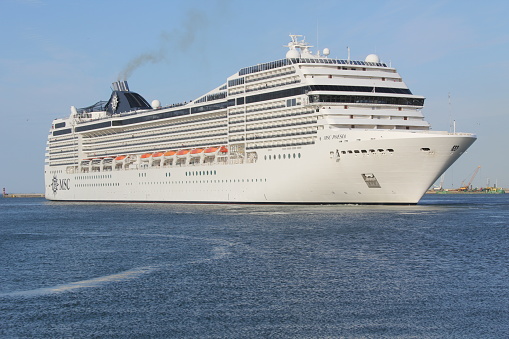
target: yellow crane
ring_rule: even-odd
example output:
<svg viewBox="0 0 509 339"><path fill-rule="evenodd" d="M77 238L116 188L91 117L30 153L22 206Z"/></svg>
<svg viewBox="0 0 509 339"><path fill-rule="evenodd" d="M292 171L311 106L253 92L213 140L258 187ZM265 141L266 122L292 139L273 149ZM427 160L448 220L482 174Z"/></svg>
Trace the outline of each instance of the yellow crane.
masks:
<svg viewBox="0 0 509 339"><path fill-rule="evenodd" d="M481 167L480 164L474 171L469 181L466 185L464 183L466 179L462 181L461 187L457 190L462 191L468 191L471 187L471 183L472 183L474 179Z"/></svg>

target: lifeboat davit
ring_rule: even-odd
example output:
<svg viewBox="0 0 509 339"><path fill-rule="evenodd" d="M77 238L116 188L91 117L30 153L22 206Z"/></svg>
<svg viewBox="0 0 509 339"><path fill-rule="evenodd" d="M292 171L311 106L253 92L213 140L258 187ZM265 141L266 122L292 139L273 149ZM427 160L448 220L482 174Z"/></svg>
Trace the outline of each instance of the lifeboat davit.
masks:
<svg viewBox="0 0 509 339"><path fill-rule="evenodd" d="M165 152L164 155L166 157L171 157L173 156L178 152L174 151L167 151L169 152Z"/></svg>
<svg viewBox="0 0 509 339"><path fill-rule="evenodd" d="M190 152L191 156L200 156L201 154L204 150L202 149L194 149Z"/></svg>
<svg viewBox="0 0 509 339"><path fill-rule="evenodd" d="M152 157L154 158L162 156L164 153L162 152L157 152L153 154Z"/></svg>
<svg viewBox="0 0 509 339"><path fill-rule="evenodd" d="M187 154L191 151L187 150L181 150L176 153L177 156L182 157L187 156Z"/></svg>

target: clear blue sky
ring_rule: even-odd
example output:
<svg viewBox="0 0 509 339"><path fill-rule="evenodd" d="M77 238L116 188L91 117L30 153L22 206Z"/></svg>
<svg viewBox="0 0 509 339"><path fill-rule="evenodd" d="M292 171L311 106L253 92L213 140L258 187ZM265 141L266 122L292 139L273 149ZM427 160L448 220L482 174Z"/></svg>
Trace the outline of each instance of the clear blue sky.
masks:
<svg viewBox="0 0 509 339"><path fill-rule="evenodd" d="M456 121L457 131L477 133L479 139L461 159L446 172L445 187L458 187L464 179L468 180L477 166L483 166L474 181L474 186L485 186L488 179L502 187L509 187L509 107L507 103L509 96L509 2L505 0L481 1L414 1L410 0L378 1L346 1L340 0L292 1L198 0L173 1L157 0L129 1L0 0L0 45L0 153L2 157L0 169L0 186L11 192L43 192L43 168L46 139L53 118L69 116L69 106L84 107L109 98L111 85L131 61L140 57L147 61L132 72L128 79L130 87L148 100L159 99L163 105L194 99L221 84L231 75L243 67L284 58L289 34L302 34L313 44L321 49L329 47L332 57L345 58L350 46L352 59L362 60L370 53L377 53L382 60L395 66L413 93L426 97L424 113L434 130L449 130L451 118Z"/></svg>

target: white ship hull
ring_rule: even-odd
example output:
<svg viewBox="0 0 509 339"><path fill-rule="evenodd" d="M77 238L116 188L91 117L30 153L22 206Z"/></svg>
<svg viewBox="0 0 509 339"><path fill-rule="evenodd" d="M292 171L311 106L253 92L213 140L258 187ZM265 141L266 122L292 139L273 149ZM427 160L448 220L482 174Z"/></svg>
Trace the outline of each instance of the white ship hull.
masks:
<svg viewBox="0 0 509 339"><path fill-rule="evenodd" d="M343 131L338 129L319 134L317 144L297 147L276 148L257 152L259 157L255 163L221 164L190 166L156 166L143 169L117 170L83 173L66 173L65 167L46 169L46 198L50 200L77 201L161 202L216 203L244 203L359 204L416 204L425 192L438 178L476 139L470 135L401 132L389 131ZM365 178L372 176L380 187L370 187ZM457 146L458 151L452 151Z"/></svg>

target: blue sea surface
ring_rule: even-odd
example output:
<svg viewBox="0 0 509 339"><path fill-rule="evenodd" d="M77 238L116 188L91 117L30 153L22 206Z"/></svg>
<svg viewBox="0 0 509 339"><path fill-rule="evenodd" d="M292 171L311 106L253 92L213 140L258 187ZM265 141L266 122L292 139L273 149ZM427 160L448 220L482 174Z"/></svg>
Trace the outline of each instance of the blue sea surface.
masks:
<svg viewBox="0 0 509 339"><path fill-rule="evenodd" d="M0 337L11 338L103 337L108 338L424 338L509 338L509 194L501 195L426 195L418 205L400 206L328 205L321 206L67 203L50 202L43 199L0 199Z"/></svg>

